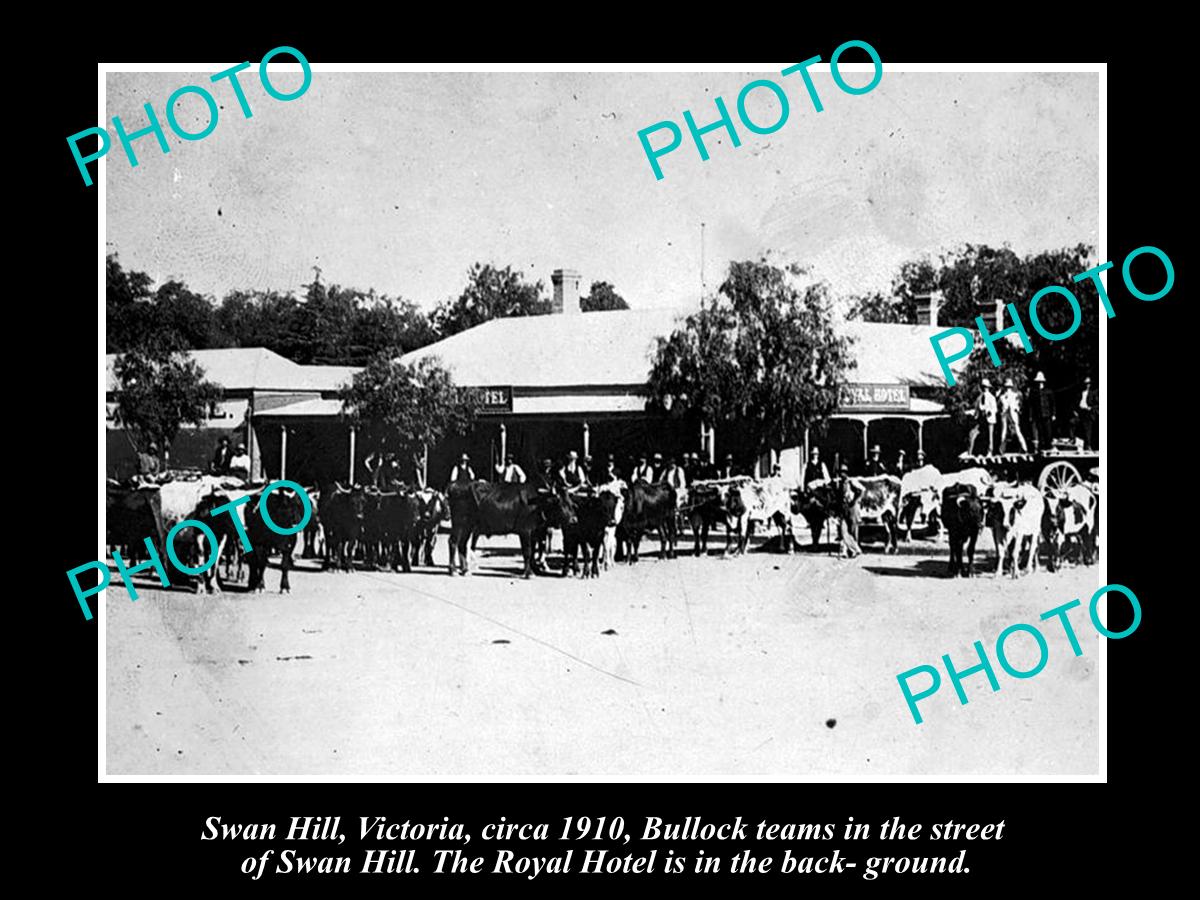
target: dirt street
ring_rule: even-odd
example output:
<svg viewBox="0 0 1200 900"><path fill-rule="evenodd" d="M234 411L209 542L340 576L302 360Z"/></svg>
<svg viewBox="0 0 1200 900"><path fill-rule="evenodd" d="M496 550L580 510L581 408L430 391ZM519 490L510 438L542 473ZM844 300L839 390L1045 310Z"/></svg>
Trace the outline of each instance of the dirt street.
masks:
<svg viewBox="0 0 1200 900"><path fill-rule="evenodd" d="M114 774L453 776L584 775L671 777L939 774L1084 774L1098 772L1099 638L1087 619L1086 605L1099 580L1096 566L1023 577L947 579L945 546L918 543L891 557L875 552L850 561L815 552L658 561L654 551L634 567L618 565L595 581L549 577L516 579L515 541L481 542L477 575L450 579L443 568L412 573L323 573L301 560L290 595L278 594L279 571L267 571L268 594L249 595L235 588L219 596L138 588L142 599L130 604L115 575L100 622L107 628L107 772ZM1072 614L1085 655L1075 658L1058 622L1041 623L1050 648L1049 663L1036 677L1018 681L1003 673L993 655L998 633L1078 596L1085 606ZM979 639L990 653L1002 688L994 694L981 673L965 679L970 705L961 706L944 671L941 692L920 704L926 722L915 726L897 683L896 674L949 653L961 670L977 663L970 645ZM1007 647L1012 665L1028 669L1036 659L1032 641L1019 634Z"/></svg>

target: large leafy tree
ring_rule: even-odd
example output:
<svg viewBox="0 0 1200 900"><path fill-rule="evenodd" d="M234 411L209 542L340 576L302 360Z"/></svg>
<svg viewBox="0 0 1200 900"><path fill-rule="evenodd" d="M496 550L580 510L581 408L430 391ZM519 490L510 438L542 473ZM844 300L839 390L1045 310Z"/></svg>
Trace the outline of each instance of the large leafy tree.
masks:
<svg viewBox="0 0 1200 900"><path fill-rule="evenodd" d="M432 314L434 327L443 338L476 326L495 318L546 314L552 311L551 302L543 297L543 285L540 280L531 284L525 280L523 272L513 270L510 266L499 268L491 264L476 263L468 270L466 287L458 297L443 303Z"/></svg>
<svg viewBox="0 0 1200 900"><path fill-rule="evenodd" d="M794 265L782 268L760 261L733 262L717 296L708 299L668 337L659 338L649 382L650 402L672 414L714 425L727 445L732 444L739 455L747 458L801 441L806 428L818 426L837 409L847 370L853 367L849 340L835 332L824 284L802 284L803 270Z"/></svg>
<svg viewBox="0 0 1200 900"><path fill-rule="evenodd" d="M363 431L365 445L371 449L390 450L406 458L421 451L423 446L434 446L452 434L463 435L469 430L480 405L477 392L456 387L449 372L434 359L424 358L411 365L398 361L396 351L385 351L377 355L342 391L343 412L349 422Z"/></svg>
<svg viewBox="0 0 1200 900"><path fill-rule="evenodd" d="M203 425L212 404L221 399L222 390L204 378L203 371L197 363L167 345L146 342L117 356L114 365L118 391L114 421L124 429L137 450L146 453L153 442L161 455L166 453L184 423Z"/></svg>
<svg viewBox="0 0 1200 900"><path fill-rule="evenodd" d="M610 283L602 281L592 283L588 294L581 298L580 305L581 310L585 312L615 310L625 310L629 308L627 302L618 294Z"/></svg>

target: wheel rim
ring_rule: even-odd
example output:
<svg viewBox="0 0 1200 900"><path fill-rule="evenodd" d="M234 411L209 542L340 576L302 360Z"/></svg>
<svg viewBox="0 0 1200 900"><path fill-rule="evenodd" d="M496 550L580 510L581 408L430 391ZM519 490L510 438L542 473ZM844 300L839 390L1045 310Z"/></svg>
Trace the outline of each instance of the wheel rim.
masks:
<svg viewBox="0 0 1200 900"><path fill-rule="evenodd" d="M1040 481L1043 490L1058 490L1081 482L1081 477L1074 465L1065 461L1057 461L1043 471Z"/></svg>

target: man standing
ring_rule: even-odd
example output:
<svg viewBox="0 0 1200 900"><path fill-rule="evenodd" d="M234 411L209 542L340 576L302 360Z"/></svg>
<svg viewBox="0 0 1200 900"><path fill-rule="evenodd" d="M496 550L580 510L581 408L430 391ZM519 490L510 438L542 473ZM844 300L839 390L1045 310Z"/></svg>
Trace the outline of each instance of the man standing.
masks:
<svg viewBox="0 0 1200 900"><path fill-rule="evenodd" d="M537 475L537 479L536 483L539 490L546 491L553 491L556 485L556 475L553 469L553 463L551 459L546 458L541 461L541 467Z"/></svg>
<svg viewBox="0 0 1200 900"><path fill-rule="evenodd" d="M559 483L569 490L574 490L588 485L588 477L578 460L578 455L576 451L569 451L564 464L558 474Z"/></svg>
<svg viewBox="0 0 1200 900"><path fill-rule="evenodd" d="M918 469L923 468L926 464L926 455L924 449L918 449L916 456L916 468Z"/></svg>
<svg viewBox="0 0 1200 900"><path fill-rule="evenodd" d="M681 506L686 502L687 494L687 479L685 471L681 466L677 465L674 457L669 457L667 466L663 473L662 481L676 489L677 506Z"/></svg>
<svg viewBox="0 0 1200 900"><path fill-rule="evenodd" d="M859 556L862 552L858 540L860 517L858 501L863 492L863 487L850 477L848 464L842 463L839 480L836 485L837 499L839 506L839 556L853 558Z"/></svg>
<svg viewBox="0 0 1200 900"><path fill-rule="evenodd" d="M818 482L828 481L830 477L826 466L820 459L819 447L813 446L810 450L809 460L804 470L801 488L806 489Z"/></svg>
<svg viewBox="0 0 1200 900"><path fill-rule="evenodd" d="M229 436L222 436L219 441L214 453L210 466L211 473L217 475L223 475L228 474L232 457L232 450Z"/></svg>
<svg viewBox="0 0 1200 900"><path fill-rule="evenodd" d="M506 459L504 464L497 464L495 468L502 482L507 483L525 483L526 476L521 467L515 463L515 459L513 454L507 454Z"/></svg>
<svg viewBox="0 0 1200 900"><path fill-rule="evenodd" d="M642 482L645 483L652 483L654 479L654 469L648 464L646 454L639 455L637 466L634 469L631 479L632 483Z"/></svg>
<svg viewBox="0 0 1200 900"><path fill-rule="evenodd" d="M412 480L417 489L423 491L426 487L424 457L423 453L419 453L413 452L411 459L411 467L413 475Z"/></svg>
<svg viewBox="0 0 1200 900"><path fill-rule="evenodd" d="M980 429L986 429L987 439L987 447L986 454L991 455L993 451L993 436L997 415L997 401L991 390L991 380L985 377L981 381L981 391L974 408L975 420L969 434L967 454L972 456L975 452L975 445Z"/></svg>
<svg viewBox="0 0 1200 900"><path fill-rule="evenodd" d="M467 483L475 480L476 476L470 464L469 454L463 453L460 458L460 462L452 469L449 481L450 484L461 483Z"/></svg>
<svg viewBox="0 0 1200 900"><path fill-rule="evenodd" d="M906 452L903 448L898 451L898 456L895 471L897 476L902 477L907 470L906 461Z"/></svg>
<svg viewBox="0 0 1200 900"><path fill-rule="evenodd" d="M869 457L865 465L864 474L867 476L875 476L888 474L887 465L882 461L881 454L881 446L877 444L870 448Z"/></svg>
<svg viewBox="0 0 1200 900"><path fill-rule="evenodd" d="M370 484L376 488L380 488L383 468L383 456L377 451L373 451L364 460L364 468L369 476L367 480Z"/></svg>
<svg viewBox="0 0 1200 900"><path fill-rule="evenodd" d="M233 456L230 461L229 475L248 481L250 473L250 459L248 455L244 444L239 443Z"/></svg>
<svg viewBox="0 0 1200 900"><path fill-rule="evenodd" d="M1043 372L1038 371L1032 384L1029 400L1029 411L1031 419L1032 432L1031 436L1033 449L1050 449L1052 445L1053 425L1055 414L1053 395L1045 387L1046 378Z"/></svg>
<svg viewBox="0 0 1200 900"><path fill-rule="evenodd" d="M718 480L728 480L736 477L733 456L732 454L726 454L723 465L717 471L716 476Z"/></svg>
<svg viewBox="0 0 1200 900"><path fill-rule="evenodd" d="M1078 442L1081 441L1084 449L1091 449L1094 443L1092 439L1096 402L1091 378L1087 375L1084 379L1082 389L1078 403L1072 417L1072 438Z"/></svg>
<svg viewBox="0 0 1200 900"><path fill-rule="evenodd" d="M1027 452L1027 446L1020 427L1020 419L1021 396L1015 389L1012 377L1007 377L1004 382L1004 390L1000 397L1001 431L999 447L1001 453L1007 452L1008 434L1010 427L1015 435L1022 452Z"/></svg>
<svg viewBox="0 0 1200 900"><path fill-rule="evenodd" d="M156 442L150 442L145 451L141 451L137 454L138 464L137 480L149 482L155 480L160 470L160 464L158 454L158 448Z"/></svg>

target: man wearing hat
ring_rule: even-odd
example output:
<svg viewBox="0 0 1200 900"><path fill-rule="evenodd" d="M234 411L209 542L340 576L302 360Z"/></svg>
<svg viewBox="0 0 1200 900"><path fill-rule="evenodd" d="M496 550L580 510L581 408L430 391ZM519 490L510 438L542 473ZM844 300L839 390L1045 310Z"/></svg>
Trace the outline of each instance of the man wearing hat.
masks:
<svg viewBox="0 0 1200 900"><path fill-rule="evenodd" d="M600 484L610 484L620 479L616 471L615 456L609 453L606 458L604 469L601 475Z"/></svg>
<svg viewBox="0 0 1200 900"><path fill-rule="evenodd" d="M514 455L510 453L506 455L505 462L495 467L501 481L507 483L525 483L526 479L526 475L520 466L516 464Z"/></svg>
<svg viewBox="0 0 1200 900"><path fill-rule="evenodd" d="M232 456L232 449L229 436L222 436L215 451L210 464L210 473L217 475L221 475L228 474L230 463Z"/></svg>
<svg viewBox="0 0 1200 900"><path fill-rule="evenodd" d="M589 484L587 474L580 464L577 452L572 450L568 452L564 464L557 474L560 485L570 490L575 490L586 486Z"/></svg>
<svg viewBox="0 0 1200 900"><path fill-rule="evenodd" d="M639 482L648 483L653 483L654 470L648 463L646 454L641 454L631 476L631 482L635 483Z"/></svg>
<svg viewBox="0 0 1200 900"><path fill-rule="evenodd" d="M556 486L557 475L554 470L551 458L544 458L541 462L540 470L537 473L535 482L539 490L548 491L553 491Z"/></svg>
<svg viewBox="0 0 1200 900"><path fill-rule="evenodd" d="M836 496L840 506L838 531L839 555L843 557L857 557L862 551L857 539L859 531L860 515L858 501L864 491L861 485L850 477L848 464L842 463L836 485Z"/></svg>
<svg viewBox="0 0 1200 900"><path fill-rule="evenodd" d="M924 449L918 449L916 456L916 468L919 469L926 465L926 455Z"/></svg>
<svg viewBox="0 0 1200 900"><path fill-rule="evenodd" d="M1004 390L999 399L999 403L1001 418L1001 433L999 443L999 449L1001 453L1007 452L1008 434L1010 427L1014 433L1022 452L1027 452L1028 448L1020 427L1021 396L1015 388L1012 377L1006 377L1004 383Z"/></svg>
<svg viewBox="0 0 1200 900"><path fill-rule="evenodd" d="M974 407L975 417L974 423L969 434L967 454L971 455L975 453L975 447L977 438L981 429L986 430L987 440L986 455L991 455L993 451L993 437L997 414L997 404L996 397L992 392L990 379L985 377L981 381L981 390Z"/></svg>
<svg viewBox="0 0 1200 900"><path fill-rule="evenodd" d="M449 481L451 484L458 483L466 483L475 480L476 476L470 464L470 459L468 453L463 453L458 464L452 469Z"/></svg>
<svg viewBox="0 0 1200 900"><path fill-rule="evenodd" d="M1095 416L1096 400L1091 377L1087 376L1083 381L1082 389L1078 403L1072 414L1072 438L1083 443L1084 448L1091 449L1094 443L1092 439Z"/></svg>
<svg viewBox="0 0 1200 900"><path fill-rule="evenodd" d="M810 448L809 460L803 472L802 488L807 489L816 483L828 481L830 477L825 463L821 461L819 447L814 446Z"/></svg>
<svg viewBox="0 0 1200 900"><path fill-rule="evenodd" d="M726 454L722 466L718 468L716 476L718 480L727 480L736 477L733 454Z"/></svg>
<svg viewBox="0 0 1200 900"><path fill-rule="evenodd" d="M889 474L887 467L881 457L881 446L877 444L870 448L869 457L865 465L864 475L869 476L873 476Z"/></svg>
<svg viewBox="0 0 1200 900"><path fill-rule="evenodd" d="M670 456L662 475L662 481L675 488L678 505L682 505L686 502L687 492L687 477L684 469L676 463L675 456Z"/></svg>
<svg viewBox="0 0 1200 900"><path fill-rule="evenodd" d="M1053 423L1055 416L1054 397L1045 387L1046 378L1043 372L1038 371L1030 389L1029 406L1032 427L1031 439L1033 450L1050 449L1052 445Z"/></svg>
<svg viewBox="0 0 1200 900"><path fill-rule="evenodd" d="M245 480L249 479L250 471L250 458L243 443L239 443L230 461L229 475Z"/></svg>

